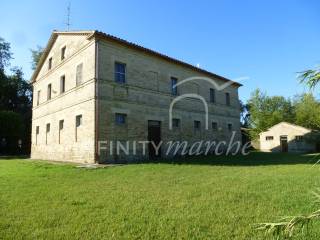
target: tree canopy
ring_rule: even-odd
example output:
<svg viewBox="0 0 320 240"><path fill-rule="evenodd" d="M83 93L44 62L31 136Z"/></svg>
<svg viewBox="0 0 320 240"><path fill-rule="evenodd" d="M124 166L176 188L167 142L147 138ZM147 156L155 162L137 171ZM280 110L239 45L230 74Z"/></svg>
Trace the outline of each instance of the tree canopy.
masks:
<svg viewBox="0 0 320 240"><path fill-rule="evenodd" d="M38 64L42 54L44 50L41 46L38 45L36 48L37 49L30 49L31 53L32 60L31 62L31 66L32 70L35 70Z"/></svg>
<svg viewBox="0 0 320 240"><path fill-rule="evenodd" d="M7 67L10 63L11 58L12 60L12 52L10 50L10 43L6 42L4 39L0 37L0 71L3 72L5 67Z"/></svg>
<svg viewBox="0 0 320 240"><path fill-rule="evenodd" d="M306 84L310 89L314 89L320 82L320 67L317 67L319 68L307 70L303 72L302 71L299 77L300 81L300 82Z"/></svg>
<svg viewBox="0 0 320 240"><path fill-rule="evenodd" d="M32 98L32 85L24 79L22 70L18 67L11 68L10 71L5 71L8 66L9 68L12 56L10 44L0 37L0 126L1 124L0 138L1 142L4 139L8 144L7 153L15 153L18 146L18 140L22 140L24 149L26 153L29 152L30 146L31 116Z"/></svg>
<svg viewBox="0 0 320 240"><path fill-rule="evenodd" d="M307 128L314 129L320 129L320 103L311 93L307 93L295 96L292 101L290 98L285 98L281 96L269 96L265 93L260 91L262 90L256 89L252 94L248 102L248 112L249 110L248 124L251 129L251 134L250 134L253 139L258 137L258 133L265 131L274 125L283 121L296 124Z"/></svg>
<svg viewBox="0 0 320 240"><path fill-rule="evenodd" d="M254 138L256 138L260 132L264 131L276 124L283 121L290 122L294 122L295 115L293 106L291 101L281 96L268 96L260 90L256 89L252 94L248 102L248 107L250 114L249 120L249 124L252 130L250 135Z"/></svg>
<svg viewBox="0 0 320 240"><path fill-rule="evenodd" d="M319 101L317 101L313 95L309 93L310 94L305 94L298 96L294 103L295 109L295 123L298 125L304 126L304 127L312 129L320 129L320 105Z"/></svg>

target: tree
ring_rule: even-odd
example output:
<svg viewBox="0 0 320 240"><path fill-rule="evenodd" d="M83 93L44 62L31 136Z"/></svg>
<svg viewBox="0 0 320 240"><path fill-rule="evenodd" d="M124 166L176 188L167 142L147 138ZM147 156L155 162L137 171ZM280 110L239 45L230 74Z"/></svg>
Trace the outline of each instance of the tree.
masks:
<svg viewBox="0 0 320 240"><path fill-rule="evenodd" d="M10 50L10 43L6 42L3 38L0 37L0 72L3 72L5 67L7 67L9 65L10 61L12 58L12 54Z"/></svg>
<svg viewBox="0 0 320 240"><path fill-rule="evenodd" d="M320 104L311 93L307 94L304 94L300 96L297 97L294 103L296 116L295 123L304 127L312 129L320 129Z"/></svg>
<svg viewBox="0 0 320 240"><path fill-rule="evenodd" d="M245 128L249 127L249 116L250 118L249 108L248 104L246 104L241 101L240 102L240 118L241 126Z"/></svg>
<svg viewBox="0 0 320 240"><path fill-rule="evenodd" d="M0 81L0 90L1 94L0 99L0 110L5 111L11 111L18 112L23 114L31 110L32 88L30 84L24 80L22 70L16 67L12 69L12 75L3 75Z"/></svg>
<svg viewBox="0 0 320 240"><path fill-rule="evenodd" d="M24 79L22 69L14 66L8 74L4 70L5 67L9 66L12 55L9 43L5 42L1 37L0 40L0 112L6 112L5 116L4 121L15 122L14 120L10 121L11 117L16 119L16 115L18 114L20 119L22 119L23 131L14 131L19 133L19 137L15 135L15 137L23 141L23 146L27 154L30 150L30 144L31 122L32 110L31 112L32 102L32 88L31 84ZM9 140L15 144L17 144L17 140L7 133L1 132L0 139L2 142L2 138L6 138L6 140ZM0 123L1 128L6 128L4 124ZM11 150L14 148L10 148Z"/></svg>
<svg viewBox="0 0 320 240"><path fill-rule="evenodd" d="M266 93L262 93L258 88L252 94L248 102L248 108L250 112L249 122L251 129L250 134L253 139L257 138L259 133L265 131L269 128L278 123L283 121L290 122L294 122L295 115L293 106L290 100L285 98L281 96L267 96Z"/></svg>
<svg viewBox="0 0 320 240"><path fill-rule="evenodd" d="M32 56L31 66L32 70L35 70L38 64L42 54L44 50L41 46L38 45L36 48L37 49L30 49L32 55L31 58Z"/></svg>
<svg viewBox="0 0 320 240"><path fill-rule="evenodd" d="M299 77L300 81L300 83L306 84L309 88L311 90L313 89L319 84L320 80L320 67L317 67L319 68L307 70L303 72L302 71Z"/></svg>
<svg viewBox="0 0 320 240"><path fill-rule="evenodd" d="M21 145L21 149L20 149L18 144L19 140L25 140L23 136L24 136L25 128L24 120L21 114L16 113L11 111L0 111L0 141L4 140L6 144L6 146L1 146L0 149L0 153L13 154L21 153L22 147Z"/></svg>

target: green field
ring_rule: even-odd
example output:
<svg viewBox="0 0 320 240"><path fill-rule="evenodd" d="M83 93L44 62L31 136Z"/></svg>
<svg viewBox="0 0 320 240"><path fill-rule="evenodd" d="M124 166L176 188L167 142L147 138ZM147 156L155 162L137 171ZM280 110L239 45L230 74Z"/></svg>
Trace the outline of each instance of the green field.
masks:
<svg viewBox="0 0 320 240"><path fill-rule="evenodd" d="M319 208L313 201L312 191L320 187L320 165L312 167L318 156L311 155L269 154L253 153L246 157L226 157L196 158L173 163L155 163L135 164L95 169L82 169L69 164L55 164L39 161L16 159L0 160L0 239L174 239L263 239L263 235L255 231L252 226L257 223L277 220L283 216L308 213ZM320 239L320 224L314 224L308 236L298 235L298 239Z"/></svg>

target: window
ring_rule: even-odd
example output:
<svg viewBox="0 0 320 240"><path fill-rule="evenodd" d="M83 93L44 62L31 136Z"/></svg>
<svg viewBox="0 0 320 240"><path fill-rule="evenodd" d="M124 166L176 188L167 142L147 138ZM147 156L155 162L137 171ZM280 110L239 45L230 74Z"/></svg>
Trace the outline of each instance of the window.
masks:
<svg viewBox="0 0 320 240"><path fill-rule="evenodd" d="M215 102L215 89L211 88L210 89L210 102L213 103Z"/></svg>
<svg viewBox="0 0 320 240"><path fill-rule="evenodd" d="M60 77L60 93L64 93L65 91L65 75L64 75Z"/></svg>
<svg viewBox="0 0 320 240"><path fill-rule="evenodd" d="M59 123L59 129L60 131L63 130L64 126L64 120L60 120Z"/></svg>
<svg viewBox="0 0 320 240"><path fill-rule="evenodd" d="M195 122L194 120L194 129L196 130L200 130L201 122L196 120Z"/></svg>
<svg viewBox="0 0 320 240"><path fill-rule="evenodd" d="M295 136L295 140L298 142L304 141L303 140L303 136L299 135L300 136Z"/></svg>
<svg viewBox="0 0 320 240"><path fill-rule="evenodd" d="M64 120L60 120L59 123L59 145L61 142L61 131L63 130L64 126Z"/></svg>
<svg viewBox="0 0 320 240"><path fill-rule="evenodd" d="M178 90L176 85L178 81L178 79L173 77L171 77L171 94L175 96L178 95Z"/></svg>
<svg viewBox="0 0 320 240"><path fill-rule="evenodd" d="M48 84L47 91L47 100L50 100L51 98L52 89L52 85L50 84Z"/></svg>
<svg viewBox="0 0 320 240"><path fill-rule="evenodd" d="M76 143L79 139L79 136L78 129L82 124L82 115L77 115L76 118L76 122L75 137L75 138Z"/></svg>
<svg viewBox="0 0 320 240"><path fill-rule="evenodd" d="M116 124L121 124L121 125L126 123L126 114L117 113L116 112L115 117Z"/></svg>
<svg viewBox="0 0 320 240"><path fill-rule="evenodd" d="M174 118L172 120L172 126L176 128L179 128L180 126L180 119Z"/></svg>
<svg viewBox="0 0 320 240"><path fill-rule="evenodd" d="M82 115L77 115L76 118L76 126L77 128L81 126L82 124Z"/></svg>
<svg viewBox="0 0 320 240"><path fill-rule="evenodd" d="M215 132L216 131L218 130L218 123L216 122L212 122L212 128Z"/></svg>
<svg viewBox="0 0 320 240"><path fill-rule="evenodd" d="M83 69L83 65L82 63L78 65L77 64L76 71L76 86L79 86L82 82L82 75Z"/></svg>
<svg viewBox="0 0 320 240"><path fill-rule="evenodd" d="M274 139L274 137L272 136L266 136L266 141L270 141Z"/></svg>
<svg viewBox="0 0 320 240"><path fill-rule="evenodd" d="M46 144L48 144L48 135L50 132L50 123L49 123L47 124L46 125Z"/></svg>
<svg viewBox="0 0 320 240"><path fill-rule="evenodd" d="M116 62L115 65L115 82L120 83L125 83L126 81L126 76L125 78L126 72L126 65L122 63Z"/></svg>
<svg viewBox="0 0 320 240"><path fill-rule="evenodd" d="M49 58L48 63L48 70L51 70L52 66L52 58L53 57Z"/></svg>
<svg viewBox="0 0 320 240"><path fill-rule="evenodd" d="M37 107L39 105L40 101L40 92L41 94L40 89L37 93Z"/></svg>
<svg viewBox="0 0 320 240"><path fill-rule="evenodd" d="M233 127L234 126L230 123L228 123L227 128L228 126L228 131L232 131Z"/></svg>
<svg viewBox="0 0 320 240"><path fill-rule="evenodd" d="M66 47L65 45L61 50L61 60L64 60L65 59Z"/></svg>
<svg viewBox="0 0 320 240"><path fill-rule="evenodd" d="M39 126L36 126L36 146L38 143L38 137L40 130L39 131Z"/></svg>
<svg viewBox="0 0 320 240"><path fill-rule="evenodd" d="M230 93L227 93L225 94L226 98L226 105L229 106L230 106Z"/></svg>

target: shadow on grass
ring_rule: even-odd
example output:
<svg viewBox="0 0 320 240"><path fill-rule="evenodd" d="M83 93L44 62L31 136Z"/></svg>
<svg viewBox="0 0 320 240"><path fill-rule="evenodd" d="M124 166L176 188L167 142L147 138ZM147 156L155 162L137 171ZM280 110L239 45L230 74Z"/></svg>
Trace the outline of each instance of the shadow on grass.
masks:
<svg viewBox="0 0 320 240"><path fill-rule="evenodd" d="M231 156L191 156L172 159L163 159L147 160L140 163L155 163L178 164L184 164L205 165L228 166L250 166L273 165L283 165L306 164L315 164L320 158L320 153L314 154L304 154L282 153L270 153L256 152L252 152L246 156L241 155Z"/></svg>
<svg viewBox="0 0 320 240"><path fill-rule="evenodd" d="M320 153L308 154L279 153L252 152L246 156L241 155L231 156L224 156L226 155L218 156L213 155L209 156L189 156L177 158L169 159L160 159L148 160L136 162L130 164L162 163L169 164L183 164L198 165L233 166L252 166L275 165L285 165L306 164L310 164L312 165L316 163L320 160ZM29 156L25 155L20 155L18 156L0 156L0 160L16 160L29 159Z"/></svg>
<svg viewBox="0 0 320 240"><path fill-rule="evenodd" d="M0 160L13 160L20 159L18 160L24 159L28 159L31 157L27 155L17 155L19 156L15 155L16 156L12 155L7 156L9 155L0 155Z"/></svg>

